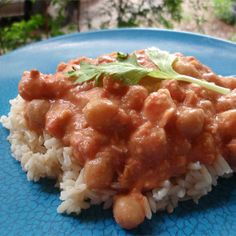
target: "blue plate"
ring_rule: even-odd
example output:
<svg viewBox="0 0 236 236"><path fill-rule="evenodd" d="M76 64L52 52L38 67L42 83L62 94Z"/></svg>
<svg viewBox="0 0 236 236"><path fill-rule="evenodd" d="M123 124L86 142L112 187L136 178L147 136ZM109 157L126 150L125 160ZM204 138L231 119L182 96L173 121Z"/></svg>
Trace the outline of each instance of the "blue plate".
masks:
<svg viewBox="0 0 236 236"><path fill-rule="evenodd" d="M20 164L11 157L9 144L6 140L8 133L4 128L0 127L0 218L0 235L119 235L131 235L135 234L142 235L226 235L236 235L236 177L220 180L218 186L209 194L201 199L199 205L195 205L192 201L184 202L170 215L166 213L157 213L151 220L147 220L135 230L125 231L118 226L113 219L111 210L103 210L99 207L93 207L85 211L79 216L72 215L68 216L57 214L56 209L59 204L59 192L54 186L54 181L43 180L38 183L28 182L21 168ZM12 52L0 58L0 114L7 114L10 108L8 100L17 95L17 85L24 70L36 68L45 73L53 73L58 63L73 58L83 56L93 57L114 51L130 52L134 50L154 46L173 52L178 51L188 55L194 55L204 63L213 68L215 72L225 75L236 74L236 44L200 35L173 31L144 29L124 29L122 30L108 30L95 32L75 34L54 38L30 45Z"/></svg>

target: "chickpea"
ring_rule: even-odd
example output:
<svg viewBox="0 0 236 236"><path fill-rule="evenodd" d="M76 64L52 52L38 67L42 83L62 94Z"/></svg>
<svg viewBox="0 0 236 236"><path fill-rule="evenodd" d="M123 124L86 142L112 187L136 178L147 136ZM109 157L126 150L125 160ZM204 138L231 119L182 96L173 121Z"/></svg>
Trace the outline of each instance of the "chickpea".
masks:
<svg viewBox="0 0 236 236"><path fill-rule="evenodd" d="M86 128L82 128L71 135L70 140L70 145L71 145L73 149L73 153L74 157L78 160L81 165L84 165L87 159L94 159L96 154L102 146L103 146L107 144L109 140L107 136L95 130L90 127Z"/></svg>
<svg viewBox="0 0 236 236"><path fill-rule="evenodd" d="M228 151L229 149L230 154L227 158L227 160L230 166L233 170L236 170L236 139L232 139L227 145Z"/></svg>
<svg viewBox="0 0 236 236"><path fill-rule="evenodd" d="M236 164L236 139L232 139L227 145L227 146L230 151L230 153L233 157L234 155L235 161Z"/></svg>
<svg viewBox="0 0 236 236"><path fill-rule="evenodd" d="M236 77L226 77L226 78L224 77L220 77L223 82L223 86L224 86L231 89L236 89Z"/></svg>
<svg viewBox="0 0 236 236"><path fill-rule="evenodd" d="M162 81L161 82L161 88L165 88L169 90L171 97L175 100L181 102L183 101L185 97L185 93L184 89L180 86L178 81L174 80L164 80Z"/></svg>
<svg viewBox="0 0 236 236"><path fill-rule="evenodd" d="M122 227L126 229L131 229L136 227L141 223L144 221L145 217L144 200L142 195L137 193L130 193L132 194L125 195L121 195L116 198L114 203L113 210L114 217L117 223Z"/></svg>
<svg viewBox="0 0 236 236"><path fill-rule="evenodd" d="M145 158L146 165L150 162L151 165L153 158L156 160L161 159L165 156L166 152L167 144L167 139L166 134L164 129L154 126L151 123L147 122L141 126L135 131L131 137L129 145L129 149L132 154L132 155L137 156L141 158Z"/></svg>
<svg viewBox="0 0 236 236"><path fill-rule="evenodd" d="M131 86L126 94L122 99L122 103L123 103L125 107L136 110L140 110L142 108L144 101L148 95L148 93L147 89L142 86L138 85L134 85L136 86Z"/></svg>
<svg viewBox="0 0 236 236"><path fill-rule="evenodd" d="M176 106L172 99L168 90L166 89L160 89L156 92L154 92L149 95L146 99L144 105L143 112L147 119L151 121L152 122L156 122L158 123L160 127L164 127L171 119L175 114L176 108Z"/></svg>
<svg viewBox="0 0 236 236"><path fill-rule="evenodd" d="M50 107L50 103L46 100L36 99L29 102L28 102L25 108L25 116L27 123L28 121L28 126L32 129L36 131L39 131L44 128L45 124L45 117Z"/></svg>
<svg viewBox="0 0 236 236"><path fill-rule="evenodd" d="M204 112L202 109L194 108L187 108L180 110L180 111L177 118L176 123L177 128L181 134L188 138L193 138L199 135L201 132L203 128L205 118L204 117Z"/></svg>
<svg viewBox="0 0 236 236"><path fill-rule="evenodd" d="M45 75L36 70L32 70L29 72L24 72L24 73L18 87L19 91L19 94L26 100L30 101L34 99L38 99L47 98L49 99L54 98L60 98L69 88L73 87L73 83L72 81L67 79L63 74L58 73L54 75Z"/></svg>
<svg viewBox="0 0 236 236"><path fill-rule="evenodd" d="M218 154L217 153L217 146L214 137L211 133L204 132L200 134L192 143L191 155L190 156L192 160L199 160L201 163L209 165L213 165L212 164L215 160Z"/></svg>
<svg viewBox="0 0 236 236"><path fill-rule="evenodd" d="M113 179L114 171L112 164L111 157L107 154L109 153L98 153L95 159L87 161L84 168L84 176L85 182L91 190L92 189L101 189L108 188L111 184Z"/></svg>
<svg viewBox="0 0 236 236"><path fill-rule="evenodd" d="M203 79L207 80L208 81L216 83L218 85L229 88L232 90L236 89L236 77L227 77L219 76L215 74L212 71L211 73L207 73L203 75Z"/></svg>
<svg viewBox="0 0 236 236"><path fill-rule="evenodd" d="M36 70L32 70L29 72L24 72L24 73L18 87L19 91L19 93L24 99L29 101L34 99L38 99L42 98L41 94L45 92L45 81L41 78L43 78L43 74L40 74L40 72Z"/></svg>
<svg viewBox="0 0 236 236"><path fill-rule="evenodd" d="M93 100L89 102L83 110L86 120L91 127L95 129L104 131L105 130L109 130L115 122L114 121L115 118L118 112L118 106L111 101L107 99L103 99L101 100Z"/></svg>
<svg viewBox="0 0 236 236"><path fill-rule="evenodd" d="M39 79L40 77L40 72L38 70L32 69L30 72L30 77L35 80L35 79Z"/></svg>
<svg viewBox="0 0 236 236"><path fill-rule="evenodd" d="M65 133L66 127L70 118L71 118L73 113L72 112L71 104L68 102L63 102L63 100L58 100L57 102L53 103L51 107L46 116L46 130L52 135L58 138L62 138L63 137Z"/></svg>
<svg viewBox="0 0 236 236"><path fill-rule="evenodd" d="M173 67L175 71L181 74L192 76L198 78L200 77L200 73L199 71L203 68L198 68L201 66L200 64L195 58L191 57L178 57L178 60L174 63Z"/></svg>
<svg viewBox="0 0 236 236"><path fill-rule="evenodd" d="M66 69L67 65L66 63L62 62L57 66L57 71L60 72L62 72Z"/></svg>
<svg viewBox="0 0 236 236"><path fill-rule="evenodd" d="M230 96L220 96L218 100L217 101L216 106L216 110L219 112L223 112L227 110L229 110L235 108L236 108L236 92L233 97L230 93Z"/></svg>
<svg viewBox="0 0 236 236"><path fill-rule="evenodd" d="M103 78L103 86L104 90L109 92L109 94L123 95L127 92L128 86L123 83L120 81L112 79L110 76L107 76Z"/></svg>
<svg viewBox="0 0 236 236"><path fill-rule="evenodd" d="M204 110L205 113L210 115L211 117L215 112L215 107L214 105L211 101L207 100L203 100L203 99L198 102L198 107Z"/></svg>
<svg viewBox="0 0 236 236"><path fill-rule="evenodd" d="M219 132L220 132L222 136L232 137L236 137L236 109L233 109L226 111L219 114L217 118L218 122L218 126Z"/></svg>

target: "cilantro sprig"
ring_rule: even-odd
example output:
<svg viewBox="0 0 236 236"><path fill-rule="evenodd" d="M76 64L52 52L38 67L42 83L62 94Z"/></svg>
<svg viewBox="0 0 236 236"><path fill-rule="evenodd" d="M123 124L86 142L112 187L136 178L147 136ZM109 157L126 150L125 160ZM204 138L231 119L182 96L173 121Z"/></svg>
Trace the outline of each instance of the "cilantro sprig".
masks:
<svg viewBox="0 0 236 236"><path fill-rule="evenodd" d="M115 62L107 63L96 65L89 63L85 62L81 62L80 65L80 69L78 70L74 69L73 71L69 71L67 74L68 76L76 78L75 82L80 83L82 83L91 80L95 80L96 84L100 83L99 82L99 79L103 76L108 75L115 79L120 80L129 85L133 85L138 84L141 79L146 76L151 72L153 71L152 69L143 67L138 64L137 59L135 54L133 54L125 59Z"/></svg>
<svg viewBox="0 0 236 236"><path fill-rule="evenodd" d="M96 84L99 84L100 80L103 76L110 76L114 79L120 80L126 84L130 85L134 85L139 83L141 79L148 76L160 80L176 80L196 84L209 90L211 90L221 94L226 94L230 92L230 89L219 86L213 83L202 80L186 75L180 74L173 69L173 63L177 60L177 56L173 54L169 54L168 52L160 50L156 48L150 48L144 51L148 57L158 68L147 68L142 66L138 63L136 55L134 53L130 55L122 53L117 53L117 61L115 62L108 63L96 65L89 63L85 62L81 62L78 70L74 67L72 71L67 72L67 76L74 78L76 83L82 83L87 81L94 80Z"/></svg>
<svg viewBox="0 0 236 236"><path fill-rule="evenodd" d="M151 60L159 69L160 70L155 70L151 72L150 72L149 76L162 79L167 79L165 80L171 79L196 84L209 90L211 90L221 94L226 94L230 92L230 89L216 85L216 84L203 80L199 79L189 76L181 74L180 74L173 69L173 63L177 60L177 56L176 56L165 51L162 51L156 48L151 48L146 50L146 53Z"/></svg>

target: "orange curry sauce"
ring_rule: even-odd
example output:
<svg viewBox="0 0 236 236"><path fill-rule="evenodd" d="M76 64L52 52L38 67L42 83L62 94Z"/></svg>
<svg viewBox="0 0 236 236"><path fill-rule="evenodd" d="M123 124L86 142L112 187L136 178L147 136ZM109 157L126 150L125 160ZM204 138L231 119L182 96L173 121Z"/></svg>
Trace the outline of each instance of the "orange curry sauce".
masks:
<svg viewBox="0 0 236 236"><path fill-rule="evenodd" d="M119 186L118 193L114 200L114 214L117 222L124 228L133 228L144 220L143 199L142 193L149 191L159 186L164 180L186 174L188 163L198 161L204 164L211 165L218 155L222 155L232 167L236 167L236 89L236 78L224 78L216 75L207 67L203 65L193 57L186 57L177 53L178 59L174 65L174 69L179 73L206 80L231 89L229 94L223 95L210 91L193 84L169 80L154 81L150 78L144 78L139 85L128 86L109 77L103 77L101 87L95 86L94 82L86 82L82 84L77 84L71 79L65 76L65 72L70 71L73 65L78 67L81 61L90 62L96 64L112 62L116 60L116 53L94 59L82 58L65 63L59 64L55 75L45 75L36 70L25 72L19 85L19 93L27 101L25 109L25 118L29 128L41 134L44 129L51 135L61 140L65 146L72 146L73 154L80 164L85 167L85 181L89 188L99 190L113 188L113 183ZM148 60L143 50L136 52L139 63L146 67L153 67L152 62ZM139 212L130 219L124 217L128 210L135 210Z"/></svg>

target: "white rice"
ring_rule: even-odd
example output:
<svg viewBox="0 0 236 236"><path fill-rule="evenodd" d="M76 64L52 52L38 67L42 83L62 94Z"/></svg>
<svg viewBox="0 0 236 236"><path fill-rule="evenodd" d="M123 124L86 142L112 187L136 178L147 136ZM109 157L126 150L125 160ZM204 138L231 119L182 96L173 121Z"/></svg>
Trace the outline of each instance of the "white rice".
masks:
<svg viewBox="0 0 236 236"><path fill-rule="evenodd" d="M41 178L46 177L57 179L57 186L61 189L60 198L62 202L56 210L60 213L74 213L79 214L81 210L89 208L91 204L102 204L105 209L111 207L113 196L117 192L112 190L108 191L95 191L88 188L84 181L82 167L77 164L72 155L72 151L70 147L64 147L60 140L52 137L45 132L40 136L27 128L23 114L23 110L25 102L20 96L10 101L11 109L8 116L1 116L0 121L4 127L10 130L8 139L11 144L11 151L16 160L20 161L23 169L27 174L28 181L37 181ZM157 188L146 194L145 209L147 218L151 220L152 214L162 210L166 210L170 213L178 206L178 202L190 199L197 203L200 198L212 190L212 186L217 184L218 176L227 177L234 173L223 157L219 156L212 166L206 166L198 162L189 164L187 174L183 177L177 178L172 182L168 180L163 182L161 187ZM112 184L114 188L119 187L117 182Z"/></svg>

